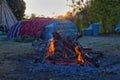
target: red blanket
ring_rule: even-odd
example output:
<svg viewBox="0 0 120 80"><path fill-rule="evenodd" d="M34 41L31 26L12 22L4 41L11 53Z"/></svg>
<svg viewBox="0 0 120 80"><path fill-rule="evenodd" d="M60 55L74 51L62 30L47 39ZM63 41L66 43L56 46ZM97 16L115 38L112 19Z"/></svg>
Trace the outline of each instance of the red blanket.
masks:
<svg viewBox="0 0 120 80"><path fill-rule="evenodd" d="M22 36L26 35L34 37L39 31L43 30L44 27L49 24L53 22L53 19L51 18L33 18L35 19L31 19L27 21L22 23L21 26L20 32L19 35Z"/></svg>

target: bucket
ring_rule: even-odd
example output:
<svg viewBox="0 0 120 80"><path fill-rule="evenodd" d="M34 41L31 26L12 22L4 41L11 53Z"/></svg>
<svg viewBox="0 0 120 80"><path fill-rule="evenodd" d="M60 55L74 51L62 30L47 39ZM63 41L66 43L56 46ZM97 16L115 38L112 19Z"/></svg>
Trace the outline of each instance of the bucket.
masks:
<svg viewBox="0 0 120 80"><path fill-rule="evenodd" d="M92 34L92 29L84 29L84 35L89 36L93 35Z"/></svg>
<svg viewBox="0 0 120 80"><path fill-rule="evenodd" d="M4 32L0 31L0 35L4 34L2 33Z"/></svg>
<svg viewBox="0 0 120 80"><path fill-rule="evenodd" d="M98 36L99 34L99 28L100 24L98 23L96 23L92 25L93 32L93 36Z"/></svg>

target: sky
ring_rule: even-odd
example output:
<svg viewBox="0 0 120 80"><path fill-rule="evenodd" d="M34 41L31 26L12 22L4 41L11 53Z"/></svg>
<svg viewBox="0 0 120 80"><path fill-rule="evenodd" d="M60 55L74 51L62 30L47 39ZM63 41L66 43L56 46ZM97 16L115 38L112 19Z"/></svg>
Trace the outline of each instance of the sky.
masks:
<svg viewBox="0 0 120 80"><path fill-rule="evenodd" d="M33 13L37 15L38 16L43 15L49 17L51 17L57 15L66 14L64 13L68 11L72 9L68 6L66 6L67 2L67 0L24 0L26 3L26 9L25 14L29 15L29 16Z"/></svg>

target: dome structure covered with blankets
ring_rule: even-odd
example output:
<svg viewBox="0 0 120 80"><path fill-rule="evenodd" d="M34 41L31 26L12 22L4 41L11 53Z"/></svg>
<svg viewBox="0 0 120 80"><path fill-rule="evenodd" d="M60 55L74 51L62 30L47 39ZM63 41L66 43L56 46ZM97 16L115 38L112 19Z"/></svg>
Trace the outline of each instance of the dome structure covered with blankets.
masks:
<svg viewBox="0 0 120 80"><path fill-rule="evenodd" d="M53 36L50 35L55 31L59 32L61 35L68 35L75 36L78 31L77 26L76 28L75 24L68 20L62 20L50 18L35 18L31 19L22 21L20 21L13 26L11 28L8 33L8 38L13 40L19 37L21 38L26 37L30 37L34 38L34 39L38 37L39 34L43 33L44 39L48 40L49 39Z"/></svg>

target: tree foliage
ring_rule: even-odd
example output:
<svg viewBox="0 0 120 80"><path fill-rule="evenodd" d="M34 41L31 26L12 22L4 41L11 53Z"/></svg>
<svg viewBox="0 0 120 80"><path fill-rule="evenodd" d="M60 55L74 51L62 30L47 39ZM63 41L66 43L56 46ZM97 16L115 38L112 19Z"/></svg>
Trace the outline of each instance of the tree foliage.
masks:
<svg viewBox="0 0 120 80"><path fill-rule="evenodd" d="M64 20L69 20L73 21L73 17L72 12L69 11L67 12L63 15L56 16L56 18Z"/></svg>
<svg viewBox="0 0 120 80"><path fill-rule="evenodd" d="M31 18L35 18L36 16L36 14L32 13L30 17Z"/></svg>
<svg viewBox="0 0 120 80"><path fill-rule="evenodd" d="M90 4L91 4L88 10L89 15L92 16L91 21L95 21L95 17L97 21L101 21L102 25L101 29L102 27L102 32L105 33L110 33L114 32L114 30L116 26L116 25L118 22L120 18L120 7L119 3L120 5L120 0L110 0L112 1L108 0L91 0Z"/></svg>
<svg viewBox="0 0 120 80"><path fill-rule="evenodd" d="M78 27L81 31L84 25L84 27L85 27L89 25L88 22L89 22L87 12L86 13L87 6L87 2L86 4L87 0L72 0L72 4L68 5L72 8L73 8L74 22Z"/></svg>
<svg viewBox="0 0 120 80"><path fill-rule="evenodd" d="M78 12L78 8L76 9L77 8L73 6L73 11L77 11L77 14L76 14L79 18L82 14L83 17L82 22L83 25L86 21L86 23L90 22L92 23L97 22L101 22L101 33L109 33L114 32L114 30L116 26L116 25L120 19L120 7L119 3L120 5L120 0L71 0L74 1L72 5L76 4L80 8ZM87 3L84 2L87 1ZM82 6L84 7L81 7Z"/></svg>
<svg viewBox="0 0 120 80"><path fill-rule="evenodd" d="M23 18L26 7L24 0L6 0L8 3L13 12L18 20L21 20Z"/></svg>

